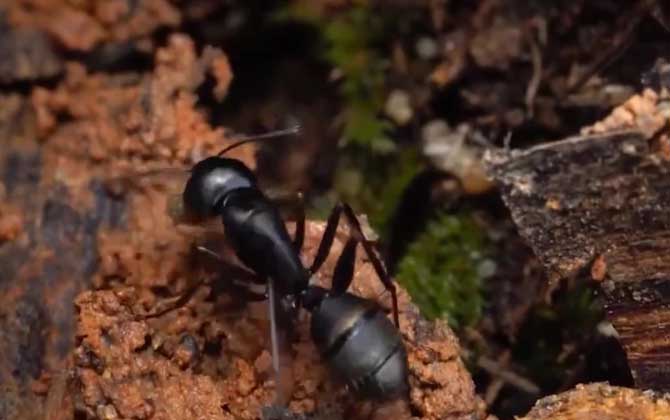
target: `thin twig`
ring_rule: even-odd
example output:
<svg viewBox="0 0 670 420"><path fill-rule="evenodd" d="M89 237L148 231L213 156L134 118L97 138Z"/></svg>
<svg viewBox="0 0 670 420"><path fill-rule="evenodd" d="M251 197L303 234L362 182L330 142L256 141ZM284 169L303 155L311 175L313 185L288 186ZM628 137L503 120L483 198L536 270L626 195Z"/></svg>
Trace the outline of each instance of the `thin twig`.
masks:
<svg viewBox="0 0 670 420"><path fill-rule="evenodd" d="M540 387L530 380L511 370L505 367L499 363L485 356L480 356L477 360L477 366L493 376L501 379L507 383L531 395L536 395L540 393Z"/></svg>
<svg viewBox="0 0 670 420"><path fill-rule="evenodd" d="M529 31L528 39L530 47L531 57L533 68L532 76L527 86L525 98L525 102L527 110L527 117L532 118L534 114L534 103L542 78L543 69L542 56L538 43L533 32Z"/></svg>
<svg viewBox="0 0 670 420"><path fill-rule="evenodd" d="M500 392L504 386L505 382L502 378L498 377L494 377L490 383L487 387L484 395L484 399L488 407L491 407L497 399ZM498 359L498 363L504 365L508 365L511 355L510 349L508 349L502 353L502 354Z"/></svg>
<svg viewBox="0 0 670 420"><path fill-rule="evenodd" d="M635 32L639 24L645 15L650 12L651 8L655 3L655 0L642 0L637 7L620 36L602 53L598 57L595 61L593 61L579 79L568 88L563 96L573 93L578 90L595 75L608 67L622 55L633 42Z"/></svg>

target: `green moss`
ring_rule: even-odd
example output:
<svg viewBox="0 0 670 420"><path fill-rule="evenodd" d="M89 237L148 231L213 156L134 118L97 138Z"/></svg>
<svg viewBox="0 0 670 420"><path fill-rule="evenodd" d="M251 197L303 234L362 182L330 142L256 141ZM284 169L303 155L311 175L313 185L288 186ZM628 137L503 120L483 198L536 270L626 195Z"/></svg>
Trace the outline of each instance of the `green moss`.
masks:
<svg viewBox="0 0 670 420"><path fill-rule="evenodd" d="M407 255L399 262L397 279L408 291L426 316L430 318L446 318L453 327L473 325L481 316L483 304L482 289L482 276L479 269L485 258L483 251L486 247L484 235L480 227L467 215L458 215L444 214L429 223L425 232L410 246Z"/></svg>
<svg viewBox="0 0 670 420"><path fill-rule="evenodd" d="M380 116L385 96L385 74L386 62L377 46L383 38L384 30L384 21L365 4L355 5L340 13L326 16L319 16L310 12L310 8L300 2L296 2L281 11L277 18L297 20L313 25L321 35L323 46L322 58L333 66L340 73L338 91L343 104L341 119L343 123L341 146L353 145L365 148L369 154L386 154L395 150L395 143L387 136L393 126Z"/></svg>
<svg viewBox="0 0 670 420"><path fill-rule="evenodd" d="M384 46L389 24L365 2L360 2L337 13L330 13L326 16L317 15L307 2L291 2L277 17L281 19L297 20L314 26L320 34L322 45L321 58L332 66L338 74L337 90L342 103L341 112L337 119L342 121L341 139L334 188L339 198L348 202L358 211L367 214L373 227L383 236L391 213L396 206L402 190L422 167L415 150L403 150L388 136L393 128L392 123L381 116L386 94L386 65Z"/></svg>

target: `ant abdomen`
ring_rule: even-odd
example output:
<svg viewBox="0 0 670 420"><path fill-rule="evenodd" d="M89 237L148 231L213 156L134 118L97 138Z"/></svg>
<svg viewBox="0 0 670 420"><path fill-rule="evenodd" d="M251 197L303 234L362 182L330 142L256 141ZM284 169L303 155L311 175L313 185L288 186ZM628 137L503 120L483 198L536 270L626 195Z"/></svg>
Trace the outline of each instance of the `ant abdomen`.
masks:
<svg viewBox="0 0 670 420"><path fill-rule="evenodd" d="M312 310L311 331L313 340L324 360L339 379L351 387L358 396L377 400L390 399L402 396L408 389L407 379L408 371L406 352L399 332L381 309L373 302L348 293L326 297Z"/></svg>

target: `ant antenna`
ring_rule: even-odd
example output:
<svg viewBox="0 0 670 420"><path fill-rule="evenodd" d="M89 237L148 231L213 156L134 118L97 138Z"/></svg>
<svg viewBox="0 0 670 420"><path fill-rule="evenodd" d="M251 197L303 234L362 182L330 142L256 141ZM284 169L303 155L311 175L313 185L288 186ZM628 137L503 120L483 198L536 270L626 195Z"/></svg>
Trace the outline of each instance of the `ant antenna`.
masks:
<svg viewBox="0 0 670 420"><path fill-rule="evenodd" d="M220 151L216 156L221 156L233 149L247 143L265 140L282 136L298 134L301 130L301 125L296 123L292 126L284 129L267 132L267 133L238 137L238 141Z"/></svg>
<svg viewBox="0 0 670 420"><path fill-rule="evenodd" d="M505 151L505 152L509 152L512 138L512 134L513 134L511 130L509 130L503 140L503 147Z"/></svg>

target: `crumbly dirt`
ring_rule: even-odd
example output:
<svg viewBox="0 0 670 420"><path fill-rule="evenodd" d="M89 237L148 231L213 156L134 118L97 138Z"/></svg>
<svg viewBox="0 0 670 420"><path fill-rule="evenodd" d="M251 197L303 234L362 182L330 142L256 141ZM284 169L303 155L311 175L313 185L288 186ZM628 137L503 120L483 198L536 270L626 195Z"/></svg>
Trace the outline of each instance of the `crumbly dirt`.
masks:
<svg viewBox="0 0 670 420"><path fill-rule="evenodd" d="M39 28L51 36L64 48L77 51L89 51L105 42L121 42L134 41L148 49L152 48L151 34L161 27L176 27L181 21L181 14L168 0L152 0L137 2L122 0L103 0L91 2L48 1L21 0L10 2L6 12L9 21L13 26L22 27Z"/></svg>
<svg viewBox="0 0 670 420"><path fill-rule="evenodd" d="M146 418L177 419L196 415L202 418L222 419L226 418L253 419L258 417L263 407L271 405L274 394L273 376L271 368L265 302L243 303L230 291L214 291L231 278L215 277L180 308L155 319L142 320L140 315L160 307L165 298L156 296L157 278L193 272L193 261L186 255L168 255L166 249L146 248L116 256L119 278L134 278L135 288L120 283L111 289L84 292L77 299L78 319L75 373L81 385L77 408L93 418L110 418L111 413L121 418ZM309 317L305 313L296 327L295 355L292 363L295 385L289 408L299 413L335 411L343 418L366 418L380 410L397 418L410 418L413 414L425 419L461 419L484 418L482 402L475 396L473 382L460 359L457 339L445 324L423 321L404 290L399 290L401 328L409 353L411 391L408 400L381 407L356 401L340 386L332 381L309 338ZM389 300L371 265L359 252L352 292L388 305ZM308 223L304 255L306 262L311 260L323 233L323 222ZM327 284L342 244L338 238L332 253L319 274L319 284ZM162 253L166 272L154 272L155 258L146 253ZM140 265L148 265L147 271L136 277L131 272ZM106 276L113 276L112 270L106 270Z"/></svg>
<svg viewBox="0 0 670 420"><path fill-rule="evenodd" d="M5 242L16 239L21 232L23 223L20 211L15 207L9 204L4 203L0 203L0 245Z"/></svg>
<svg viewBox="0 0 670 420"><path fill-rule="evenodd" d="M63 67L63 60L56 52L52 41L42 32L31 28L15 29L3 26L0 18L0 53L4 59L0 63L0 86L25 81L34 81L52 78L60 74Z"/></svg>
<svg viewBox="0 0 670 420"><path fill-rule="evenodd" d="M31 98L36 113L39 134L47 142L46 146L53 149L54 163L61 172L53 174L58 181L72 182L78 178L101 174L95 168L103 169L107 177L133 170L139 172L147 167L146 162L176 164L193 161L222 147L225 141L222 128L214 129L207 123L205 115L195 109L197 98L194 92L203 81L208 71L217 77L217 91L225 92L232 78L226 57L219 49L207 48L198 56L193 42L187 35L175 34L170 37L166 46L156 51L154 73L127 73L115 76L99 73L89 74L81 64L74 62L67 63L64 81L54 89L34 88ZM78 169L77 162L92 163L81 175L69 172ZM237 158L252 162L251 154L241 155ZM60 123L63 119L74 121L64 124Z"/></svg>
<svg viewBox="0 0 670 420"><path fill-rule="evenodd" d="M178 288L184 281L163 275L171 270L161 255L141 251L155 247L188 249L187 243L174 239L179 237L168 214L171 194L166 188L171 185L178 188L186 167L197 159L214 153L229 144L222 128L212 128L203 112L196 110L196 92L208 73L212 74L221 98L232 78L227 59L221 51L210 47L197 54L194 42L186 35L172 34L164 46L156 51L154 69L148 72L95 73L88 70L79 62L65 62L63 78L58 83L33 86L26 94L5 94L0 102L1 175L0 194L0 312L0 381L4 390L0 402L0 418L44 418L42 412L59 419L72 410L73 383L68 373L75 335L74 297L90 287L106 288L143 281ZM253 166L253 147L244 147L230 154ZM130 264L137 255L145 255L146 261ZM147 306L151 304L151 293L146 293ZM39 61L25 61L27 67Z"/></svg>
<svg viewBox="0 0 670 420"><path fill-rule="evenodd" d="M518 420L638 420L664 420L670 417L670 396L662 394L612 386L605 383L595 383L587 385L579 385L573 390L557 395L546 397L538 401L530 412Z"/></svg>
<svg viewBox="0 0 670 420"><path fill-rule="evenodd" d="M599 134L621 130L632 129L640 130L649 139L660 130L667 125L670 120L670 104L668 101L670 94L667 89L663 89L659 92L649 89L645 89L644 91L631 97L621 105L617 107L605 118L590 126L584 127L581 131L581 135Z"/></svg>

